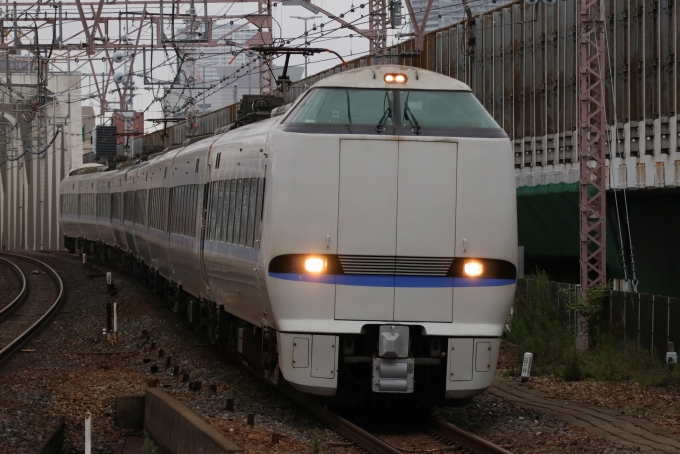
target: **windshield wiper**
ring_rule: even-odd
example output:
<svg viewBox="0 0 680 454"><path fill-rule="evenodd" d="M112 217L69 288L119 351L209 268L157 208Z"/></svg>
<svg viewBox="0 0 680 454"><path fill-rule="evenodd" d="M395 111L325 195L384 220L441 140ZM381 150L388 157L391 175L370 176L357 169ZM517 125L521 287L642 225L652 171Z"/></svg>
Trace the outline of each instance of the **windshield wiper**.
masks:
<svg viewBox="0 0 680 454"><path fill-rule="evenodd" d="M377 133L380 133L385 131L384 123L386 122L387 118L391 118L392 116L392 109L388 106L380 120L375 129Z"/></svg>
<svg viewBox="0 0 680 454"><path fill-rule="evenodd" d="M406 98L404 105L404 118L408 121L412 128L412 132L413 132L417 135L419 135L421 131L421 128L417 120L413 114L408 104L408 99L411 93L409 93Z"/></svg>

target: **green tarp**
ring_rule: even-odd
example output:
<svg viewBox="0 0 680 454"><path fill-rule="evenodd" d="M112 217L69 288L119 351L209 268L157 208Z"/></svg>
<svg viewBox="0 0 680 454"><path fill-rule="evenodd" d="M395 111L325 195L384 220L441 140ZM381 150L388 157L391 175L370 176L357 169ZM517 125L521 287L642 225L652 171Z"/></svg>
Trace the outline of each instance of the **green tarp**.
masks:
<svg viewBox="0 0 680 454"><path fill-rule="evenodd" d="M580 253L579 232L579 182L570 184L565 183L542 185L530 187L521 187L517 189L518 231L519 246L524 246L524 256L574 257L578 259ZM619 254L619 247L611 223L616 220L607 219L607 260L609 277L623 277L623 271ZM574 272L578 276L578 268Z"/></svg>

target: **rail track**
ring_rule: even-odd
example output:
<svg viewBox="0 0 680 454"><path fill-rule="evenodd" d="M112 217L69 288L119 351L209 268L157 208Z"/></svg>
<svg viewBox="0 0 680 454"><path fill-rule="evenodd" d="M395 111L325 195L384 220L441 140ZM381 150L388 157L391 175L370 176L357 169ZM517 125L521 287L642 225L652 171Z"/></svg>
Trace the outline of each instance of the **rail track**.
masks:
<svg viewBox="0 0 680 454"><path fill-rule="evenodd" d="M230 352L226 352L227 359L234 365L257 380L262 384L293 403L364 451L375 454L400 454L420 452L434 452L488 454L513 454L507 450L436 417L428 417L417 423L417 427L413 427L421 438L429 438L429 443L431 447L427 450L407 449L397 447L385 440L391 437L377 435L375 431L369 430L329 409L315 402L307 396L300 393L288 387L276 386L248 367L237 357ZM115 263L100 261L88 255L88 263L94 264L123 271L130 271L121 268ZM44 251L48 253L76 260L83 256L63 251ZM398 437L402 441L413 434L405 434Z"/></svg>
<svg viewBox="0 0 680 454"><path fill-rule="evenodd" d="M302 396L292 391L285 390L286 397L294 402L333 430L339 433L366 451L375 454L400 454L420 452L437 452L487 454L511 454L511 452L486 440L465 431L441 419L431 416L411 427L418 432L404 434L393 437L376 435L374 431L368 430L328 409L310 401L306 396ZM409 444L408 442L397 444L386 440L399 439L403 442L410 437L427 438L427 449L417 448L404 448L398 445Z"/></svg>
<svg viewBox="0 0 680 454"><path fill-rule="evenodd" d="M64 301L64 288L63 283L57 272L44 262L30 257L8 253L0 253L0 264L8 267L18 276L21 283L21 289L18 295L0 311L0 365L4 363L33 337L43 329L60 309Z"/></svg>

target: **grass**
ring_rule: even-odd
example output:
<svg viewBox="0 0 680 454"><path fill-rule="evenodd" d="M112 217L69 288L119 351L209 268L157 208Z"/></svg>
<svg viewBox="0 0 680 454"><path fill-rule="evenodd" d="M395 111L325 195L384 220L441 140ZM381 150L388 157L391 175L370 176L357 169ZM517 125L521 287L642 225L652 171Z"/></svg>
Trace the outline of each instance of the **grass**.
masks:
<svg viewBox="0 0 680 454"><path fill-rule="evenodd" d="M565 314L560 314L546 273L536 272L530 280L526 292L517 292L512 316L505 335L509 342L516 345L516 365L520 370L524 351L533 353L532 375L553 375L568 381L581 380L587 378L603 381L635 380L642 385L680 387L680 369L670 371L657 353L638 348L634 343L624 341L619 333L598 315L604 306L603 301L608 293L608 288L596 289L583 300L576 301L575 295L563 293L570 301L567 307L585 312L589 320L589 348L584 351L576 350L576 338L573 328L568 327L563 321Z"/></svg>

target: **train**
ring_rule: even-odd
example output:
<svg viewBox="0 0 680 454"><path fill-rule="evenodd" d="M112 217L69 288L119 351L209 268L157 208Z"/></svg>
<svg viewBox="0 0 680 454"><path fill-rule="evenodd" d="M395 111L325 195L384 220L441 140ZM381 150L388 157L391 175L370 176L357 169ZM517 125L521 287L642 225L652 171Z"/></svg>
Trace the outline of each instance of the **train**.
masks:
<svg viewBox="0 0 680 454"><path fill-rule="evenodd" d="M504 327L513 301L517 274L517 232L514 156L508 137L463 82L434 72L401 65L380 65L341 72L317 82L293 102L266 111L267 99L248 98L257 121L241 121L216 131L214 135L137 159L109 165L88 164L72 170L60 186L60 219L65 248L115 262L140 276L162 296L165 302L214 343L274 383L284 383L329 404L404 404L427 407L465 402L492 385Z"/></svg>

